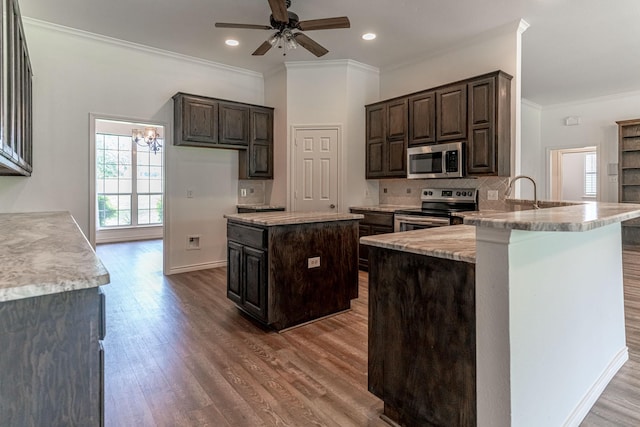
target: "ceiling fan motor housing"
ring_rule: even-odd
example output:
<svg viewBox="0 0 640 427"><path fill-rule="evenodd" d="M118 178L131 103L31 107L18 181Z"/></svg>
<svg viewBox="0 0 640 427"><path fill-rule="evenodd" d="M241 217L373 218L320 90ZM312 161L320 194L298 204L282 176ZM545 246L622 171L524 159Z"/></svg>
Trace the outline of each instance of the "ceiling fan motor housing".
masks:
<svg viewBox="0 0 640 427"><path fill-rule="evenodd" d="M293 12L288 11L289 22L287 23L277 21L271 14L270 17L270 23L272 27L277 29L292 28L296 28L299 22L299 18L297 14Z"/></svg>

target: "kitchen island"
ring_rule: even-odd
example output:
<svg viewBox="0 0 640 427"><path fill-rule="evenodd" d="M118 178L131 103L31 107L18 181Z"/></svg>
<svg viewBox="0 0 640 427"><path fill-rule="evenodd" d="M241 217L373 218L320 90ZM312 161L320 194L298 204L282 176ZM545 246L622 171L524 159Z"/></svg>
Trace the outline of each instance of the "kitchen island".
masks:
<svg viewBox="0 0 640 427"><path fill-rule="evenodd" d="M261 212L224 215L227 220L228 260L227 295L240 309L262 324L280 330L295 326L349 309L351 300L358 297L358 223L363 215L310 212Z"/></svg>
<svg viewBox="0 0 640 427"><path fill-rule="evenodd" d="M621 221L640 216L640 205L599 203L484 215L480 213L465 218L465 226L447 227L445 232L436 229L362 238L361 243L370 245L371 260L379 271L370 273L370 320L384 327L387 321L402 321L392 327L419 338L412 348L414 358L386 349L370 355L369 388L385 401L385 416L404 425L519 426L557 425L579 425L606 385L628 358L625 340L622 268ZM376 296L382 290L404 298L404 304L420 308L389 319L371 319L381 299ZM425 384L405 379L404 384L385 372L390 366L395 372L413 373L415 368ZM375 351L377 328L370 330L370 351ZM399 262L410 263L423 272L410 273ZM448 327L452 318L459 323L457 328ZM448 400L442 400L439 393L449 393ZM382 314L394 306L382 306Z"/></svg>
<svg viewBox="0 0 640 427"><path fill-rule="evenodd" d="M28 425L60 425L95 426L103 424L103 352L101 342L105 335L104 312L104 300L99 287L109 283L109 274L68 212L0 214L0 335L0 424L9 426Z"/></svg>

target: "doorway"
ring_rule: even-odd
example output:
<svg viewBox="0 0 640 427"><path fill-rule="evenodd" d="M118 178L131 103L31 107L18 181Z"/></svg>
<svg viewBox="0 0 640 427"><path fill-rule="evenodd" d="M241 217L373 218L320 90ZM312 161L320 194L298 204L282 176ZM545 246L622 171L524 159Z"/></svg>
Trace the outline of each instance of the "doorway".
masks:
<svg viewBox="0 0 640 427"><path fill-rule="evenodd" d="M587 147L554 149L550 150L550 178L551 200L557 200L581 201L590 200L596 200L598 196L598 159L596 146L585 146Z"/></svg>
<svg viewBox="0 0 640 427"><path fill-rule="evenodd" d="M339 183L341 178L340 169L340 136L341 130L339 126L323 126L303 127L294 126L293 129L292 184L291 206L293 211L340 212L340 187Z"/></svg>
<svg viewBox="0 0 640 427"><path fill-rule="evenodd" d="M98 117L91 115L90 162L90 175L91 179L90 194L90 239L92 244L157 239L163 238L164 208L164 180L165 172L164 145L165 126L161 124L110 117Z"/></svg>

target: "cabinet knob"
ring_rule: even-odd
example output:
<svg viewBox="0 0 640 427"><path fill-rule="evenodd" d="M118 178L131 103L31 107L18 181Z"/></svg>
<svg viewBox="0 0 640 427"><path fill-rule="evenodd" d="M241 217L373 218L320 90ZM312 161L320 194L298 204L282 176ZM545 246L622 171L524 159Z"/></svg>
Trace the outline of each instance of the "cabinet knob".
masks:
<svg viewBox="0 0 640 427"><path fill-rule="evenodd" d="M335 209L336 207L336 205L334 204L330 204L330 206L328 206L332 209Z"/></svg>

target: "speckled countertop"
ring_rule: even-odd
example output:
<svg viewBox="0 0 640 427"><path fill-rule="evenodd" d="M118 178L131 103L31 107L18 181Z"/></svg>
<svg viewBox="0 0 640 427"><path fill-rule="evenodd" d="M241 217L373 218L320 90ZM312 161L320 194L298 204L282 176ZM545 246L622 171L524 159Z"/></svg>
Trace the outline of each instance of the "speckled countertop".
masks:
<svg viewBox="0 0 640 427"><path fill-rule="evenodd" d="M238 204L237 207L239 208L243 208L259 210L281 209L283 210L287 208L284 206L279 205L257 204Z"/></svg>
<svg viewBox="0 0 640 427"><path fill-rule="evenodd" d="M353 206L349 209L354 209L367 211L378 212L388 212L392 213L401 210L419 209L422 207L419 205L399 205L383 204L378 205L360 206Z"/></svg>
<svg viewBox="0 0 640 427"><path fill-rule="evenodd" d="M464 218L464 224L487 228L508 229L531 231L560 231L579 232L586 231L634 218L640 217L640 204L626 204L593 202L589 203L549 208L508 212L488 212L484 211L469 213L460 213Z"/></svg>
<svg viewBox="0 0 640 427"><path fill-rule="evenodd" d="M289 225L307 223L329 222L338 221L363 219L365 217L361 214L339 213L311 212L288 212L277 211L273 212L262 212L238 214L227 214L223 216L231 221L252 225L269 226Z"/></svg>
<svg viewBox="0 0 640 427"><path fill-rule="evenodd" d="M110 282L109 274L68 212L46 212L44 213L10 213L0 214L0 301L8 301L105 285Z"/></svg>
<svg viewBox="0 0 640 427"><path fill-rule="evenodd" d="M474 263L476 258L476 228L468 225L455 225L457 226L442 227L362 237L359 242L366 245L378 247L434 257Z"/></svg>

